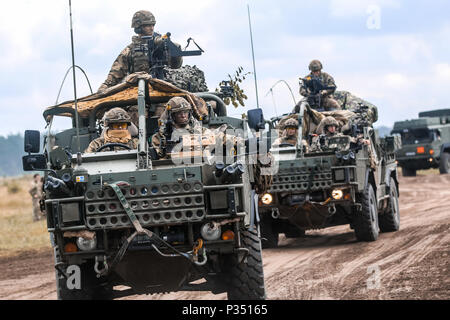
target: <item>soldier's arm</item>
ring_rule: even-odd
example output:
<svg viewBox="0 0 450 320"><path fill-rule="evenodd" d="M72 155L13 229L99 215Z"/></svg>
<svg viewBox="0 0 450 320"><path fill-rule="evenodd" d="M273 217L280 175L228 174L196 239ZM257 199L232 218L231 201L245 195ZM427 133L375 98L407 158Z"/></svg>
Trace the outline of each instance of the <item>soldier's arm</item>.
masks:
<svg viewBox="0 0 450 320"><path fill-rule="evenodd" d="M333 94L336 90L336 85L334 80L333 77L326 73L324 73L324 82L325 86L329 87L333 87L333 89L324 90L326 91L326 94L324 95L329 95Z"/></svg>
<svg viewBox="0 0 450 320"><path fill-rule="evenodd" d="M91 142L88 147L85 151L85 153L93 153L102 145L100 144L98 139L96 139L92 141Z"/></svg>
<svg viewBox="0 0 450 320"><path fill-rule="evenodd" d="M129 59L128 59L131 52L130 46L122 51L114 62L108 75L105 81L101 86L97 92L102 92L108 88L118 84L128 75L129 69L128 63Z"/></svg>

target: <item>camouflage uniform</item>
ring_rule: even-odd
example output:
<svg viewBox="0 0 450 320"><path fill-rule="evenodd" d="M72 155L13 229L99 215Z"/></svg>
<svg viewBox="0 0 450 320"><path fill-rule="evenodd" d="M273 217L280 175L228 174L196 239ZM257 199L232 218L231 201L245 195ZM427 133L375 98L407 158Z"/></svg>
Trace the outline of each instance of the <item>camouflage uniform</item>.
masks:
<svg viewBox="0 0 450 320"><path fill-rule="evenodd" d="M119 143L124 144L133 149L137 149L138 143L138 139L131 137L130 131L131 127L126 130L120 130L124 132L119 136L117 136L110 126L111 124L116 123L126 123L130 126L131 124L131 118L127 112L120 108L114 108L105 113L103 120L105 126L103 131L102 136L94 140L90 143L88 147L85 151L85 153L94 153L97 149L106 144L111 143ZM124 148L114 147L113 150L124 150ZM109 151L109 148L105 148L107 149L101 150L104 152Z"/></svg>
<svg viewBox="0 0 450 320"><path fill-rule="evenodd" d="M171 134L171 140L174 140L173 136L178 136L179 131L176 130L185 130L191 134L203 134L204 129L199 121L195 119L191 112L192 108L188 101L181 97L175 97L170 99L167 105L166 109L161 116L159 121L160 123L160 130L152 136L152 146L157 152L160 157L164 157L165 156L164 152L162 148L167 138L165 134L167 123L169 120L172 124L174 129ZM189 122L185 125L181 125L176 123L174 117L175 114L182 111L189 111Z"/></svg>
<svg viewBox="0 0 450 320"><path fill-rule="evenodd" d="M97 92L101 92L120 83L127 75L138 72L144 72L149 73L150 68L148 56L141 49L144 42L141 35L133 36L132 43L125 48L119 55L113 64L105 82L101 86ZM137 11L133 17L132 28L135 28L135 31L141 33L140 28L146 24L155 24L156 21L151 13L147 11ZM182 57L169 57L169 67L175 69L180 68L183 62ZM155 46L161 45L163 37L154 31L153 36L155 40Z"/></svg>
<svg viewBox="0 0 450 320"><path fill-rule="evenodd" d="M43 215L40 209L40 201L43 197L43 184L40 175L38 180L36 182L36 175L31 182L31 188L30 186L29 192L32 197L32 201L33 209L32 214L33 222L35 222L39 220L43 217Z"/></svg>
<svg viewBox="0 0 450 320"><path fill-rule="evenodd" d="M321 120L321 121L316 131L317 135L314 136L312 140L311 147L311 151L320 151L322 148L321 139L325 138L329 138L335 136L341 135L342 134L338 132L339 126L339 124L336 119L330 116L328 116ZM335 126L337 130L333 133L328 131L327 128L329 126ZM327 143L327 139L325 139L325 143Z"/></svg>
<svg viewBox="0 0 450 320"><path fill-rule="evenodd" d="M314 77L313 72L320 71L319 77L322 83L326 86L332 87L330 86L336 87L335 81L332 76L326 73L321 71L322 69L322 64L317 60L313 60L309 66L311 73L304 78ZM323 107L326 111L336 109L341 109L339 103L333 98L333 94L336 90L335 88L333 89L325 90L326 92L321 98L321 106L318 107ZM311 90L302 84L299 91L302 96L307 97L311 95Z"/></svg>
<svg viewBox="0 0 450 320"><path fill-rule="evenodd" d="M277 138L273 143L272 146L274 147L278 146L282 144L290 144L294 146L298 145L297 144L298 134L298 129L294 132L296 132L293 136L289 136L288 133L287 128L294 128L292 127L298 128L299 124L297 120L290 118L292 119L289 119L284 123L282 128L283 130L281 137Z"/></svg>

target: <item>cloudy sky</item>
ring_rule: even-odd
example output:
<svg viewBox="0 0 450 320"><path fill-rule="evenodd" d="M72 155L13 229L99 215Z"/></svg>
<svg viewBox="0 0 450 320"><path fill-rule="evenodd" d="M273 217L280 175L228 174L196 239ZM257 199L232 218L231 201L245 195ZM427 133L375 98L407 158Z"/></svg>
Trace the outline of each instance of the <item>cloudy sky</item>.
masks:
<svg viewBox="0 0 450 320"><path fill-rule="evenodd" d="M206 51L202 57L185 57L185 64L196 65L204 70L210 90L214 90L220 81L241 66L247 71L252 71L251 51L247 15L247 3L251 8L260 103L267 118L289 112L294 104L286 86L279 84L273 91L274 97L267 92L277 80L287 80L298 100L298 77L307 75L309 61L317 58L323 62L325 71L334 76L338 89L350 91L378 106L380 115L378 125L391 126L394 121L416 117L419 111L437 108L450 108L449 96L450 80L450 3L446 0L318 0L314 1L232 0L168 0L164 1L72 0L73 9L76 63L86 71L95 92L104 80L113 62L122 49L130 42L133 31L130 27L133 12L143 9L153 11L157 20L156 30L161 33L171 32L173 40L183 45L190 36ZM0 113L3 120L0 135L22 132L26 129L42 130L45 124L42 117L43 108L54 104L64 74L71 64L68 0L16 0L4 5L0 13ZM238 116L256 104L254 84L250 76L243 85L249 98L246 108L230 108L229 114ZM74 95L70 76L63 89L60 102L71 99ZM79 97L90 93L85 80L80 74L77 78Z"/></svg>

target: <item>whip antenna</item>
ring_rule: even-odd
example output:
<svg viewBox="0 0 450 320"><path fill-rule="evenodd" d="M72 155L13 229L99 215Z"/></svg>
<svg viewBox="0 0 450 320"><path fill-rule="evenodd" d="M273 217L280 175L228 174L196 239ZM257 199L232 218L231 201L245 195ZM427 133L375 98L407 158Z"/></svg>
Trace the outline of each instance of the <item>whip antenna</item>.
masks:
<svg viewBox="0 0 450 320"><path fill-rule="evenodd" d="M75 63L74 46L73 34L72 13L72 9L71 0L69 0L70 23L71 44L72 62L73 77L74 91L75 113L75 119L77 140L78 152L80 152L80 146L79 127L78 106L77 96L76 75L76 67Z"/></svg>
<svg viewBox="0 0 450 320"><path fill-rule="evenodd" d="M255 84L256 96L257 106L258 110L260 108L259 103L258 91L257 80L256 67L254 51L253 39L252 32L251 20L250 13L250 9L249 5L247 5L248 9L248 15L250 34L251 42L252 54L254 74Z"/></svg>

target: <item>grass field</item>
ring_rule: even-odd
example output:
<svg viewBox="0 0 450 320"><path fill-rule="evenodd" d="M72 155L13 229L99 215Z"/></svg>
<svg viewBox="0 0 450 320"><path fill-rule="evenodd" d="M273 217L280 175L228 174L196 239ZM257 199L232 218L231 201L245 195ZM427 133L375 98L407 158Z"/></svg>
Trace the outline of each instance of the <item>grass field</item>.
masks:
<svg viewBox="0 0 450 320"><path fill-rule="evenodd" d="M26 176L18 178L0 178L0 256L7 256L14 255L21 251L39 250L51 247L45 219L34 223L32 217L32 203L30 194L28 192L32 176Z"/></svg>

